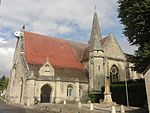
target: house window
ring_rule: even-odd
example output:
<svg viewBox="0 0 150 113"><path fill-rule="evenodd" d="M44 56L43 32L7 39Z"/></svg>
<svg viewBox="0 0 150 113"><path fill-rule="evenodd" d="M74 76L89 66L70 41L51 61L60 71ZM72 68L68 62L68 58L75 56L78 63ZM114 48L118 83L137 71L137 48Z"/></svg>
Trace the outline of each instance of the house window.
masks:
<svg viewBox="0 0 150 113"><path fill-rule="evenodd" d="M73 87L70 83L67 87L67 96L72 96L73 94Z"/></svg>

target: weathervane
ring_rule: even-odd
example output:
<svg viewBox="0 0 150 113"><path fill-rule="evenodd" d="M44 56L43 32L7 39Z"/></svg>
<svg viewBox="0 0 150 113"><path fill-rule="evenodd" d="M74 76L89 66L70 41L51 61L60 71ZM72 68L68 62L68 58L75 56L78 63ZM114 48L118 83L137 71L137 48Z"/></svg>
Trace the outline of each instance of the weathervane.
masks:
<svg viewBox="0 0 150 113"><path fill-rule="evenodd" d="M25 25L24 23L21 29L21 31L24 31L25 29Z"/></svg>
<svg viewBox="0 0 150 113"><path fill-rule="evenodd" d="M94 7L95 13L97 8L96 5L96 3Z"/></svg>
<svg viewBox="0 0 150 113"><path fill-rule="evenodd" d="M1 5L1 0L0 1L0 7ZM1 18L1 14L0 16Z"/></svg>

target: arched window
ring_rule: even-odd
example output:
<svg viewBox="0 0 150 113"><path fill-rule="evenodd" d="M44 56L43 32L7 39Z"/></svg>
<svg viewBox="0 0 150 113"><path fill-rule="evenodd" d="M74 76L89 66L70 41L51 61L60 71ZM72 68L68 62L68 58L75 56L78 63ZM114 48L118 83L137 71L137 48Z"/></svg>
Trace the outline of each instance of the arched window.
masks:
<svg viewBox="0 0 150 113"><path fill-rule="evenodd" d="M72 96L73 94L73 87L70 83L67 87L67 96Z"/></svg>
<svg viewBox="0 0 150 113"><path fill-rule="evenodd" d="M119 80L118 73L118 69L116 65L112 65L110 72L110 81L111 83L116 82L120 81Z"/></svg>
<svg viewBox="0 0 150 113"><path fill-rule="evenodd" d="M82 97L83 93L83 89L81 85L79 87L79 96Z"/></svg>

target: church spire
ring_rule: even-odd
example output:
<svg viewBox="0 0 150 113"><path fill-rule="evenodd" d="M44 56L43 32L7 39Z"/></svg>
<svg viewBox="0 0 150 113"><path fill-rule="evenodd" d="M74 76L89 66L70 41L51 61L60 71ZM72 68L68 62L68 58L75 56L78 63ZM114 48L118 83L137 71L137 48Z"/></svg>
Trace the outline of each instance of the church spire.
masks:
<svg viewBox="0 0 150 113"><path fill-rule="evenodd" d="M91 29L91 34L89 42L89 44L93 43L95 39L94 39L96 35L97 35L99 39L102 39L101 32L100 34L100 29L99 25L98 18L96 11L95 11L93 19L92 30Z"/></svg>
<svg viewBox="0 0 150 113"><path fill-rule="evenodd" d="M96 35L95 34L94 39L91 45L93 45L91 47L91 51L103 51L100 41L98 35Z"/></svg>

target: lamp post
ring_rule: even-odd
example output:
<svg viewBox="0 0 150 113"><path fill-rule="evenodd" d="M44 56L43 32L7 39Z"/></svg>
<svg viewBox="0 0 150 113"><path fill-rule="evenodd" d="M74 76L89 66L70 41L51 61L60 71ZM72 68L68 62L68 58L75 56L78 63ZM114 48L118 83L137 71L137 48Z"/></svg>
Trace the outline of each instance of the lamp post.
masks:
<svg viewBox="0 0 150 113"><path fill-rule="evenodd" d="M127 82L126 73L125 74L125 83L126 91L126 95L127 107L129 107L129 103L128 92Z"/></svg>
<svg viewBox="0 0 150 113"><path fill-rule="evenodd" d="M127 78L126 73L127 69L131 67L126 67L125 70L125 83L126 93L126 97L127 107L129 107L129 100L128 91L128 87L126 86L128 86L127 82Z"/></svg>

